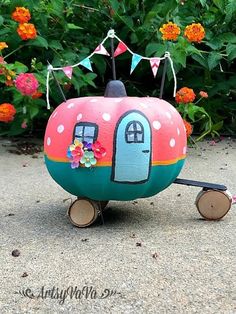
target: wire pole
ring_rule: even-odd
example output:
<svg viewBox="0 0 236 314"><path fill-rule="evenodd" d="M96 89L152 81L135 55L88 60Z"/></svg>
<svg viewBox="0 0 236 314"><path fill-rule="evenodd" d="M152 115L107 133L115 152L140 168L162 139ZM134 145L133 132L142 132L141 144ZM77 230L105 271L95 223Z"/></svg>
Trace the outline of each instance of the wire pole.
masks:
<svg viewBox="0 0 236 314"><path fill-rule="evenodd" d="M61 94L64 101L65 103L67 100L63 91L56 77L55 78L55 74L52 68L51 71L51 72L55 81L56 81L57 86ZM50 61L47 61L48 65L52 65L48 62Z"/></svg>
<svg viewBox="0 0 236 314"><path fill-rule="evenodd" d="M111 51L112 67L112 74L113 80L116 80L116 68L115 64L114 51L114 39L115 38L111 37Z"/></svg>
<svg viewBox="0 0 236 314"><path fill-rule="evenodd" d="M167 57L166 57L164 62L164 66L162 76L160 91L160 95L159 98L162 99L163 97L163 93L165 81L167 69Z"/></svg>

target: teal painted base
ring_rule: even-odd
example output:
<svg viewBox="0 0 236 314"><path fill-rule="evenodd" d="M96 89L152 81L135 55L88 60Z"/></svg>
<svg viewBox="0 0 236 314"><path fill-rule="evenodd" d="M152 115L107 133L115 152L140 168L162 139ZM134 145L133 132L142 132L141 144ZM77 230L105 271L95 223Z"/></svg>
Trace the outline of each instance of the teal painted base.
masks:
<svg viewBox="0 0 236 314"><path fill-rule="evenodd" d="M184 164L184 160L180 160L176 164L168 165L160 165L151 167L150 177L147 182L139 184L132 184L112 182L111 179L111 167L82 168L72 169L70 163L62 162L56 162L49 159L45 155L45 162L49 172L52 177L60 186L73 195L80 197L84 197L95 200L131 200L153 196L166 188L175 180Z"/></svg>

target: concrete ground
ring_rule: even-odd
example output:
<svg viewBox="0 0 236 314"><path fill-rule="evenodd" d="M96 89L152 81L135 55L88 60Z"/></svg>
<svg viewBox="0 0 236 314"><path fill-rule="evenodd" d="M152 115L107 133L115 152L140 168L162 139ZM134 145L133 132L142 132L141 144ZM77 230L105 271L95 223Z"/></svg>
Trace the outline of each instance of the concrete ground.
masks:
<svg viewBox="0 0 236 314"><path fill-rule="evenodd" d="M236 225L235 205L219 223L202 220L194 204L199 188L174 185L154 197L127 202L110 202L104 226L97 224L87 229L79 229L71 225L66 215L72 197L52 180L45 167L42 152L35 158L29 155L16 155L8 152L11 142L2 139L0 147L0 185L1 191L0 208L0 279L0 313L166 313L236 313L236 239L235 235ZM191 148L181 177L218 183L227 185L232 194L236 194L236 140L225 139L215 145L206 141L200 144L202 155L198 149ZM11 255L16 250L15 255L21 254L17 257Z"/></svg>

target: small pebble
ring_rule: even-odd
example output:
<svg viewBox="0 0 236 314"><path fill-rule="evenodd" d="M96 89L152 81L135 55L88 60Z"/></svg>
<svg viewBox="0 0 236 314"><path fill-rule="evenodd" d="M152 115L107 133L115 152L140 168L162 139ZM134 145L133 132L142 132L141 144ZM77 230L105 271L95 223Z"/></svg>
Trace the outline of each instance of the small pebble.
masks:
<svg viewBox="0 0 236 314"><path fill-rule="evenodd" d="M20 251L17 249L16 249L12 251L12 256L17 257L20 255Z"/></svg>
<svg viewBox="0 0 236 314"><path fill-rule="evenodd" d="M29 275L25 272L24 272L21 277L27 277Z"/></svg>
<svg viewBox="0 0 236 314"><path fill-rule="evenodd" d="M136 245L137 247L141 247L143 245L139 242L137 242Z"/></svg>

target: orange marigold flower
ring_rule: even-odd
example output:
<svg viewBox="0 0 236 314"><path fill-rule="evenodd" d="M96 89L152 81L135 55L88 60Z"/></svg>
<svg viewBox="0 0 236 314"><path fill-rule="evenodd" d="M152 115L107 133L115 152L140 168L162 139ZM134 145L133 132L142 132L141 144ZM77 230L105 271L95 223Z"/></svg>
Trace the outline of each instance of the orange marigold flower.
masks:
<svg viewBox="0 0 236 314"><path fill-rule="evenodd" d="M11 122L14 118L15 112L16 114L16 110L15 108L12 104L8 103L4 103L0 105L0 122L4 122L6 123Z"/></svg>
<svg viewBox="0 0 236 314"><path fill-rule="evenodd" d="M185 28L184 35L190 42L196 42L200 43L201 41L205 36L205 31L203 27L200 23L191 23L193 24L189 25Z"/></svg>
<svg viewBox="0 0 236 314"><path fill-rule="evenodd" d="M34 99L40 98L42 95L42 93L38 91L35 91L32 95L31 97Z"/></svg>
<svg viewBox="0 0 236 314"><path fill-rule="evenodd" d="M180 33L180 29L176 24L172 22L167 22L169 23L165 24L159 29L162 34L162 39L165 40L176 40L178 36Z"/></svg>
<svg viewBox="0 0 236 314"><path fill-rule="evenodd" d="M4 49L4 48L8 48L8 44L7 46L6 42L0 42L0 51Z"/></svg>
<svg viewBox="0 0 236 314"><path fill-rule="evenodd" d="M35 39L37 36L37 32L35 27L34 24L28 23L22 23L24 24L19 24L18 29L17 27L17 32L19 36L20 36L22 40Z"/></svg>
<svg viewBox="0 0 236 314"><path fill-rule="evenodd" d="M194 101L196 96L193 90L194 89L191 89L187 87L184 87L180 89L176 94L176 95L175 99L177 103L189 103Z"/></svg>
<svg viewBox="0 0 236 314"><path fill-rule="evenodd" d="M193 131L193 128L191 124L185 120L183 119L184 124L186 132L186 136L189 137L190 137Z"/></svg>
<svg viewBox="0 0 236 314"><path fill-rule="evenodd" d="M17 21L15 22L23 23L27 23L31 18L30 12L27 8L23 7L16 7L14 12L13 12L11 16L13 20Z"/></svg>
<svg viewBox="0 0 236 314"><path fill-rule="evenodd" d="M208 98L208 93L203 91L200 91L199 94L202 98Z"/></svg>

